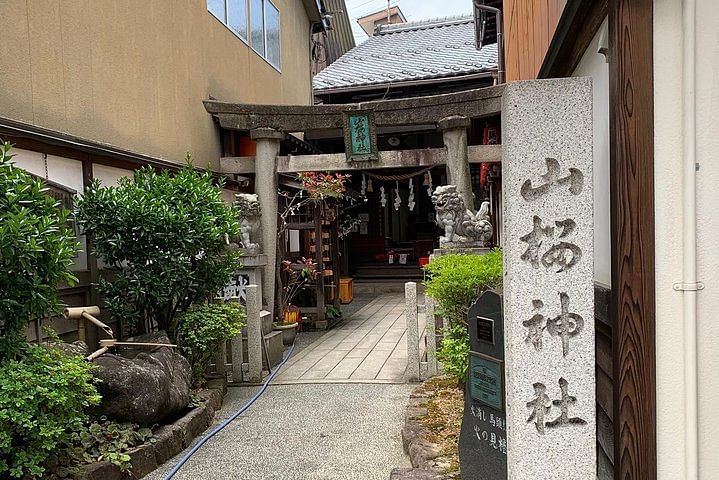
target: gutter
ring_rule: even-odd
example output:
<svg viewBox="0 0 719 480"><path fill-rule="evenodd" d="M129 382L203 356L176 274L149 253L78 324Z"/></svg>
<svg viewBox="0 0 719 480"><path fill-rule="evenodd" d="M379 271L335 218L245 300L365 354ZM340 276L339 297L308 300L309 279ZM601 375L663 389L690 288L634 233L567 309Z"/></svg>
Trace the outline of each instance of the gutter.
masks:
<svg viewBox="0 0 719 480"><path fill-rule="evenodd" d="M696 161L696 59L695 55L696 45L695 27L696 11L696 0L683 0L683 62L682 69L683 135L684 139L683 158L683 208L682 212L683 268L683 281L673 285L673 289L683 293L684 343L685 357L684 364L685 386L684 390L685 408L684 430L685 434L684 452L686 473L685 479L694 480L698 479L698 389L697 350L697 294L705 286L697 280L697 263L696 190L696 173L699 167Z"/></svg>
<svg viewBox="0 0 719 480"><path fill-rule="evenodd" d="M503 34L503 18L501 9L485 5L479 2L483 0L473 0L473 3L475 11L475 31L478 27L477 22L477 11L484 11L495 15L496 19L497 44L498 56L498 83L500 84L505 83L504 51ZM476 43L477 48L479 48L481 44L481 39L477 38Z"/></svg>

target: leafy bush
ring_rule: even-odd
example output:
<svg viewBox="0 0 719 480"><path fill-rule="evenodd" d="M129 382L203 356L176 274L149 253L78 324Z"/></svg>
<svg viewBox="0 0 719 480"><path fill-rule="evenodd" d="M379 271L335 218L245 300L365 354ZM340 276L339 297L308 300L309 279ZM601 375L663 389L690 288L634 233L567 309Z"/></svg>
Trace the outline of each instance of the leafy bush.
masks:
<svg viewBox="0 0 719 480"><path fill-rule="evenodd" d="M43 475L46 461L56 450L70 445L74 432L81 431L87 419L84 408L99 403L100 397L93 383L91 371L92 365L80 357L66 355L61 350L38 346L28 346L23 360L8 359L0 365L0 478L36 478Z"/></svg>
<svg viewBox="0 0 719 480"><path fill-rule="evenodd" d="M222 342L233 338L239 334L242 328L245 315L244 308L238 303L232 302L221 304L207 304L195 305L181 315L178 339L182 352L192 366L194 382L200 381L216 351L218 345Z"/></svg>
<svg viewBox="0 0 719 480"><path fill-rule="evenodd" d="M466 324L466 318L469 308L480 293L488 289L502 287L503 273L502 253L500 249L494 249L486 255L449 254L440 256L424 267L429 279L425 280L426 294L435 299L439 308L439 312L451 325L460 324Z"/></svg>
<svg viewBox="0 0 719 480"><path fill-rule="evenodd" d="M437 359L442 363L445 373L453 375L461 382L465 382L468 366L468 357L470 348L469 343L469 338L465 326L458 324L450 327L443 330L443 338L441 347L436 354Z"/></svg>
<svg viewBox="0 0 719 480"><path fill-rule="evenodd" d="M77 217L85 232L93 235L95 253L116 273L114 280L101 279L99 287L105 298L105 305L115 317L124 320L131 330L141 333L146 322L163 330L174 340L177 328L177 314L185 310L194 302L214 296L227 283L239 264L238 253L226 250L226 238L240 234L236 208L226 205L222 198L221 186L214 186L210 172L201 173L188 166L172 176L166 171L157 174L150 166L136 171L133 179L122 178L117 187L103 187L95 180L78 204Z"/></svg>
<svg viewBox="0 0 719 480"><path fill-rule="evenodd" d="M489 289L502 287L503 277L503 264L501 249L495 249L485 255L475 255L453 254L439 256L424 268L429 278L425 281L426 294L434 298L438 306L438 312L446 319L443 342L437 352L437 358L443 365L445 372L454 375L463 383L466 379L466 373L468 366L469 342L466 322L468 311L471 305L482 292Z"/></svg>
<svg viewBox="0 0 719 480"><path fill-rule="evenodd" d="M0 273L0 361L15 355L26 346L24 330L29 320L46 316L59 310L57 287L62 281L72 286L77 280L68 270L79 247L74 234L66 225L68 212L60 207L58 202L47 194L42 182L11 163L10 143L0 144Z"/></svg>

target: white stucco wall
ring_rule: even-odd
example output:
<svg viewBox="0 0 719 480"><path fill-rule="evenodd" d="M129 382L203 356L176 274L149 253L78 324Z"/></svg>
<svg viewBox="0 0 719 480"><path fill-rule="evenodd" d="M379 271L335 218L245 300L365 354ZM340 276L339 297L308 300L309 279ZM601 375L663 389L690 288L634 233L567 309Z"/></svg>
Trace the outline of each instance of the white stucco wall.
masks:
<svg viewBox="0 0 719 480"><path fill-rule="evenodd" d="M594 214L594 272L595 280L607 286L611 285L610 211L609 182L609 73L608 64L604 55L598 52L600 47L606 47L606 38L607 20L605 20L586 51L577 67L573 73L575 77L587 76L593 79L593 150Z"/></svg>
<svg viewBox="0 0 719 480"><path fill-rule="evenodd" d="M682 293L672 291L673 283L682 281L682 159L686 138L682 130L682 2L674 0L655 0L654 19L655 153L656 255L657 407L658 479L663 480L687 479L684 441L686 428L694 429L685 423L686 406L684 396L686 381L684 370L686 355L683 343L683 328ZM719 3L714 0L698 0L695 24L696 40L696 160L699 165L697 176L697 221L698 279L707 286L698 296L697 317L698 339L698 411L699 479L704 480L719 479L719 456L714 451L719 442L719 340L716 334L716 309L719 305L719 249L715 244L719 231L719 205L715 192L719 179L719 163L716 158L719 147L716 131L719 120L719 19Z"/></svg>
<svg viewBox="0 0 719 480"><path fill-rule="evenodd" d="M50 180L81 193L83 189L82 163L77 160L51 155L44 155L38 152L13 147L11 151L15 165L33 174ZM86 247L86 238L81 234L78 238L80 245L78 253L70 269L74 271L82 271L87 270L87 257L85 253Z"/></svg>

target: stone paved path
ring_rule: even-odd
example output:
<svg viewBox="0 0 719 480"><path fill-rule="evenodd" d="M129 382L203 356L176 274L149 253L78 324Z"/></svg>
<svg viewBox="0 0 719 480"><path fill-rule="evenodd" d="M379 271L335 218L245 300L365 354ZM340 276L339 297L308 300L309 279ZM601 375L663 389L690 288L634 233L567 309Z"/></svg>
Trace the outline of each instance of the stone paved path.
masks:
<svg viewBox="0 0 719 480"><path fill-rule="evenodd" d="M389 293L362 300L347 310L353 311L344 322L328 332L301 334L298 351L283 368L263 396L242 415L201 448L174 478L178 480L199 479L295 480L387 480L393 468L411 466L403 452L400 435L408 396L414 385L404 383L406 364L406 344L403 293ZM254 394L257 387L230 387L223 409L216 414L215 423L229 416ZM162 480L166 472L180 460L179 455L146 478L150 480Z"/></svg>
<svg viewBox="0 0 719 480"><path fill-rule="evenodd" d="M274 384L313 383L403 383L407 364L406 328L404 314L404 295L400 293L391 293L377 296L337 327L326 333L312 344L291 358L274 380Z"/></svg>

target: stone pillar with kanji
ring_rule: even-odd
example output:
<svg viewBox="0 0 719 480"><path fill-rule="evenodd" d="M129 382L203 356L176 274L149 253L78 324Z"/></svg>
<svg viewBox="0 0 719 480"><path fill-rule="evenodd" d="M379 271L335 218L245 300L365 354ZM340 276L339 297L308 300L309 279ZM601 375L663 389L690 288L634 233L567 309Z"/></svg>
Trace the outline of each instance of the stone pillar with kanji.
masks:
<svg viewBox="0 0 719 480"><path fill-rule="evenodd" d="M514 480L587 479L596 478L595 357L593 256L592 127L592 84L587 77L509 83L503 95L502 106L504 234L503 245L505 272L504 288L508 455L508 477Z"/></svg>

